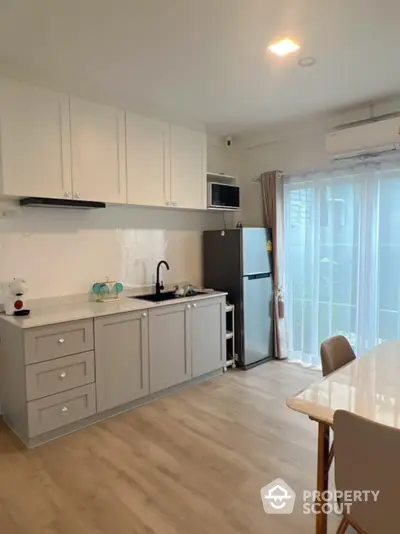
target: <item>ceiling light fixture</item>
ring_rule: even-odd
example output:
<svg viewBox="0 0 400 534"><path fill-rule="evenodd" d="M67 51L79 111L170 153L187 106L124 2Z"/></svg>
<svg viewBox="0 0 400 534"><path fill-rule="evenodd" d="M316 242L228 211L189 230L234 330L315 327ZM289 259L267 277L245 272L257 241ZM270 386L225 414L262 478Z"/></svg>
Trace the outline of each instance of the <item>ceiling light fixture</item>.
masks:
<svg viewBox="0 0 400 534"><path fill-rule="evenodd" d="M300 47L299 45L289 38L285 38L267 47L269 50L277 55L282 57L297 51Z"/></svg>
<svg viewBox="0 0 400 534"><path fill-rule="evenodd" d="M315 65L316 63L316 59L313 57L309 56L307 57L303 57L298 60L298 65L301 67L311 67Z"/></svg>

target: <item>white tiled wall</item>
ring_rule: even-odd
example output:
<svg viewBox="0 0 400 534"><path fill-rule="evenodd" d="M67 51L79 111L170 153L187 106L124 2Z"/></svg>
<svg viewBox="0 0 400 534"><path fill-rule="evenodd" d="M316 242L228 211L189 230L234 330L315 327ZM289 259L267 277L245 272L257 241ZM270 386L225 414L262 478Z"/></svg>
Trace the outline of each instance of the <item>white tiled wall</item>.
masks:
<svg viewBox="0 0 400 534"><path fill-rule="evenodd" d="M204 229L221 228L221 214L118 206L108 207L104 210L88 211L36 208L11 208L12 213L3 213L9 211L9 204L0 203L0 283L16 277L24 277L28 284L30 298L61 296L89 292L94 281L103 280L106 275L132 286L150 285L157 262L163 258L169 262L171 269L163 278L167 283L186 281L197 284L202 282L201 262L201 234Z"/></svg>

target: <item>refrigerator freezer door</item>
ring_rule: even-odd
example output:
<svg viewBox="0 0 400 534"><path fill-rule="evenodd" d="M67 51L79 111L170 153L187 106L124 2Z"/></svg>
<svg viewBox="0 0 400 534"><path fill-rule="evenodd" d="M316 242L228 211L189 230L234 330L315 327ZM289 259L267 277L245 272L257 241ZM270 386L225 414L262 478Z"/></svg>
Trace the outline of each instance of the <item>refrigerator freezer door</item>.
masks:
<svg viewBox="0 0 400 534"><path fill-rule="evenodd" d="M273 294L272 277L268 274L262 274L243 278L243 299L244 343L243 365L246 366L269 357L273 357L273 331L272 308L272 298Z"/></svg>
<svg viewBox="0 0 400 534"><path fill-rule="evenodd" d="M265 228L243 228L242 232L242 272L243 276L259 273L271 273L270 256L267 250L268 232Z"/></svg>

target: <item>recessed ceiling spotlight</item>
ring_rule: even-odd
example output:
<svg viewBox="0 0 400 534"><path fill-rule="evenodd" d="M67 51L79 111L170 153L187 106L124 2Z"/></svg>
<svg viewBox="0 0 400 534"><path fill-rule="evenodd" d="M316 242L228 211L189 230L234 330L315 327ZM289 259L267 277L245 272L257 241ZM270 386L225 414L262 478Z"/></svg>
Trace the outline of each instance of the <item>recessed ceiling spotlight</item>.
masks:
<svg viewBox="0 0 400 534"><path fill-rule="evenodd" d="M301 67L311 67L315 65L316 63L316 59L313 57L309 56L307 57L303 57L298 60L298 65Z"/></svg>
<svg viewBox="0 0 400 534"><path fill-rule="evenodd" d="M269 50L277 55L282 57L297 51L300 47L299 45L289 38L285 38L268 46Z"/></svg>

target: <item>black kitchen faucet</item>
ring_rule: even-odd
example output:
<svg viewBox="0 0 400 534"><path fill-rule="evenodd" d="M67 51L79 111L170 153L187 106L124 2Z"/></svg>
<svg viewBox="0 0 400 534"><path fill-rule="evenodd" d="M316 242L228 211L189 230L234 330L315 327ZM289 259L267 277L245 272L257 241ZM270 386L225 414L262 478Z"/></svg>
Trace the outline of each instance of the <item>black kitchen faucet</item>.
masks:
<svg viewBox="0 0 400 534"><path fill-rule="evenodd" d="M164 259L157 264L156 275L156 295L159 295L164 288L164 285L162 281L160 283L160 266L164 264L167 270L171 270L170 269L169 265Z"/></svg>

